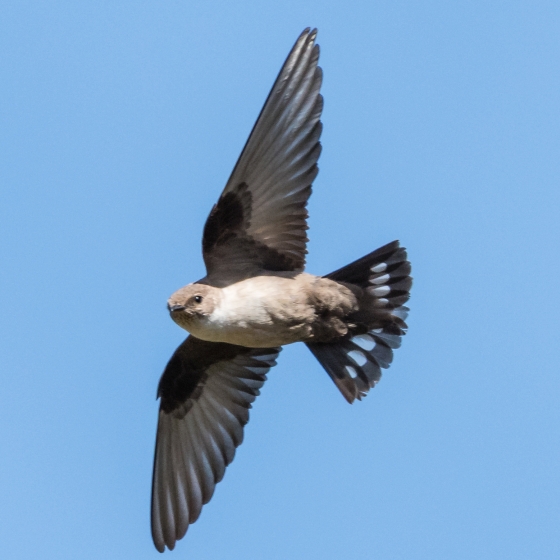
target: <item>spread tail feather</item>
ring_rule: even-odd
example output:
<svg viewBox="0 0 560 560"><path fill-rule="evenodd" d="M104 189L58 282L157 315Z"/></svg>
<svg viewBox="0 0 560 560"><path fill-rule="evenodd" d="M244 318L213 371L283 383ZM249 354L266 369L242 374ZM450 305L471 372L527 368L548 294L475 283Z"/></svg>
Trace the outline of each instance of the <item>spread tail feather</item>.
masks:
<svg viewBox="0 0 560 560"><path fill-rule="evenodd" d="M344 336L329 343L305 343L330 376L348 402L352 403L356 398L360 400L381 378L381 368L388 368L393 358L393 349L400 347L402 337L406 332L407 326L405 320L409 310L404 304L409 298L409 293L412 283L410 275L411 267L407 259L406 250L399 246L397 240L326 276L331 280L361 288L360 309L346 319L350 331Z"/></svg>

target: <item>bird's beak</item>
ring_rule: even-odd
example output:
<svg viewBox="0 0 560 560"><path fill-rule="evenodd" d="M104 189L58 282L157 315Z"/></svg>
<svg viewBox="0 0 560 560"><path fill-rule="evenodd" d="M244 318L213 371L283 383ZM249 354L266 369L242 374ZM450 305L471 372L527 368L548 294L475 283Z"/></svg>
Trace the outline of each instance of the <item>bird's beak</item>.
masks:
<svg viewBox="0 0 560 560"><path fill-rule="evenodd" d="M170 306L168 303L168 309L170 313L180 312L185 310L185 307L181 305L176 305Z"/></svg>

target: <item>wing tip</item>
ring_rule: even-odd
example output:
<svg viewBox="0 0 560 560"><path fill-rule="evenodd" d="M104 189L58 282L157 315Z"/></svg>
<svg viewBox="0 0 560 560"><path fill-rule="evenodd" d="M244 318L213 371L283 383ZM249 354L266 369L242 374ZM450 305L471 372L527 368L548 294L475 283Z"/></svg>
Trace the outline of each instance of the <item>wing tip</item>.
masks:
<svg viewBox="0 0 560 560"><path fill-rule="evenodd" d="M315 43L318 32L318 28L308 26L300 33L292 51L296 50L299 45L300 48L302 44L307 44L312 45ZM315 44L315 48L319 46Z"/></svg>

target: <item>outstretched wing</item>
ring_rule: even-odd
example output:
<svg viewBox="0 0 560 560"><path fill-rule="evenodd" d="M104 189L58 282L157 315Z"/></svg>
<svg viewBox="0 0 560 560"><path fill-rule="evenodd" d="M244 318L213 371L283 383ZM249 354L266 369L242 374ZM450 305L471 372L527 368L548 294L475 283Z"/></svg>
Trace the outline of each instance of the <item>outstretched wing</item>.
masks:
<svg viewBox="0 0 560 560"><path fill-rule="evenodd" d="M275 363L280 348L254 349L222 343L204 342L190 335L178 348L168 363L159 384L157 397L161 397L153 473L151 516L152 536L157 550L173 549L177 540L184 536L189 525L197 520L203 505L211 499L216 483L222 479L226 466L233 460L236 448L243 440L243 427L248 421L250 408L266 378L266 374Z"/></svg>
<svg viewBox="0 0 560 560"><path fill-rule="evenodd" d="M208 275L221 274L251 276L260 270L283 271L302 270L305 264L307 236L307 202L311 192L311 185L318 172L317 162L321 151L320 138L322 127L320 120L323 104L321 95L322 71L318 66L319 48L315 43L316 30L306 29L299 37L282 68L276 80L237 163L218 202L213 208L204 227L203 242L203 255Z"/></svg>

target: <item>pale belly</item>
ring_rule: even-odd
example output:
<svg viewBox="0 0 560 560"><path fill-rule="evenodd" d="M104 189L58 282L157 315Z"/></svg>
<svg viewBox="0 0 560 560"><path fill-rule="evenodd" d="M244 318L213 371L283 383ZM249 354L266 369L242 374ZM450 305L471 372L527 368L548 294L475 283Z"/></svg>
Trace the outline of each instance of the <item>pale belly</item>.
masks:
<svg viewBox="0 0 560 560"><path fill-rule="evenodd" d="M295 280L275 277L259 277L246 280L222 289L222 301L210 316L198 320L188 325L188 331L199 339L215 342L224 342L249 347L274 347L308 339L311 335L313 322L316 318L313 307L309 304L305 288Z"/></svg>

